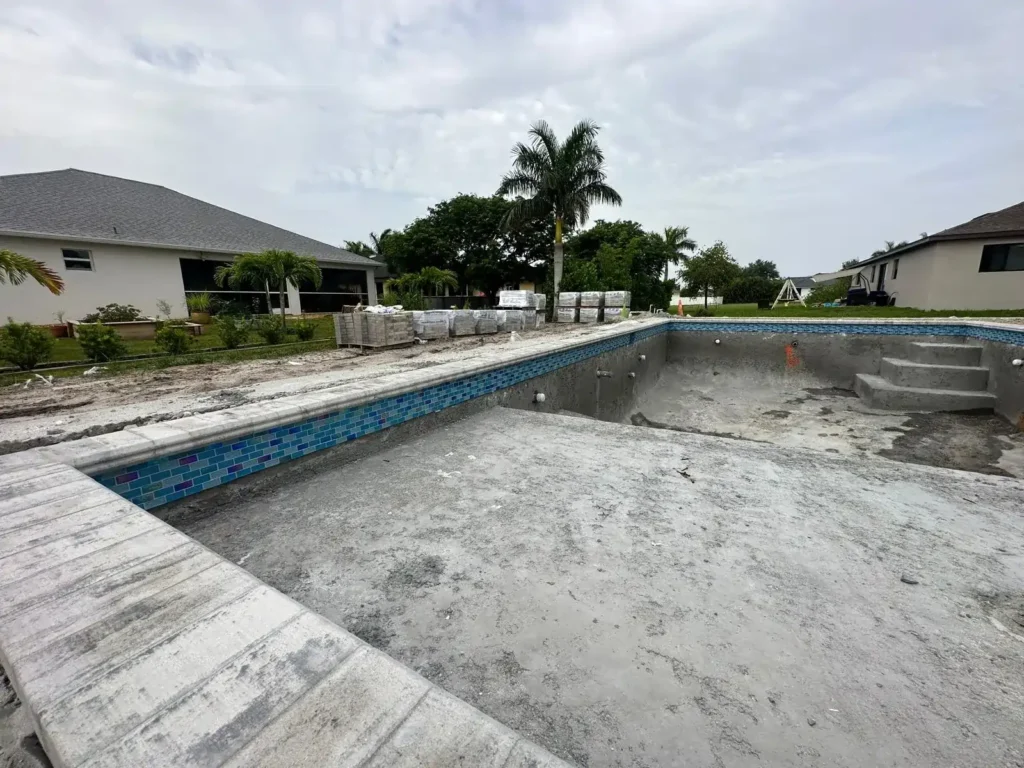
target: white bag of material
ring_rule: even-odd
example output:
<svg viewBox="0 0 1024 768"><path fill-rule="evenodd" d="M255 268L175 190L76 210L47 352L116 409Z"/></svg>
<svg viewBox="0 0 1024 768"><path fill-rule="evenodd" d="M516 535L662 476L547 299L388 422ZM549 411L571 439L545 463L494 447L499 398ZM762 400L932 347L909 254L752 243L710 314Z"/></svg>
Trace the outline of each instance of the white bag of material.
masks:
<svg viewBox="0 0 1024 768"><path fill-rule="evenodd" d="M602 309L596 307L581 307L579 311L579 323L596 323L600 322Z"/></svg>
<svg viewBox="0 0 1024 768"><path fill-rule="evenodd" d="M558 294L558 298L557 307L578 307L580 304L580 292L562 292Z"/></svg>
<svg viewBox="0 0 1024 768"><path fill-rule="evenodd" d="M579 321L579 307L566 307L560 306L556 308L556 322L561 323L575 323Z"/></svg>
<svg viewBox="0 0 1024 768"><path fill-rule="evenodd" d="M604 295L604 307L617 307L630 306L631 296L629 291L607 291Z"/></svg>
<svg viewBox="0 0 1024 768"><path fill-rule="evenodd" d="M508 310L497 310L498 331L502 332L521 331L525 329L525 322L523 310L510 309Z"/></svg>
<svg viewBox="0 0 1024 768"><path fill-rule="evenodd" d="M592 308L600 307L604 305L604 292L596 291L587 291L580 294L580 306ZM582 317L581 318L581 322L583 322Z"/></svg>
<svg viewBox="0 0 1024 768"><path fill-rule="evenodd" d="M536 308L536 300L534 292L528 291L517 290L515 291L499 291L499 307L506 308Z"/></svg>
<svg viewBox="0 0 1024 768"><path fill-rule="evenodd" d="M539 310L546 310L546 295L538 293L535 296L535 308Z"/></svg>

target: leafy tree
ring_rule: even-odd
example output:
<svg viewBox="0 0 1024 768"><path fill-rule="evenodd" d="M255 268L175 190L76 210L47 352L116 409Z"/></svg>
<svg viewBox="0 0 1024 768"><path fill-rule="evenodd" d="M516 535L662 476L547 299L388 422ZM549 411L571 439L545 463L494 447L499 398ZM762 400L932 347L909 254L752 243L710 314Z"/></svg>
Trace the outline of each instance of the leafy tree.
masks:
<svg viewBox="0 0 1024 768"><path fill-rule="evenodd" d="M602 290L603 286L595 263L591 261L586 261L570 257L565 260L563 278L561 286L562 291L571 292Z"/></svg>
<svg viewBox="0 0 1024 768"><path fill-rule="evenodd" d="M621 206L622 196L607 184L604 155L597 142L598 128L592 121L582 120L574 127L564 142L560 142L547 122L541 120L530 128L531 141L529 146L521 142L513 148L513 170L503 177L496 194L516 197L505 217L504 224L508 229L528 220L547 217L554 220L554 264L553 293L558 293L563 271L563 232L583 225L588 220L591 206L597 202Z"/></svg>
<svg viewBox="0 0 1024 768"><path fill-rule="evenodd" d="M664 231L663 238L668 249L673 255L665 263L664 279L669 281L669 263L678 265L680 260L686 262L692 252L696 249L697 245L695 241L688 237L688 227L682 226L680 227L667 227Z"/></svg>
<svg viewBox="0 0 1024 768"><path fill-rule="evenodd" d="M762 278L768 280L779 280L781 277L775 262L758 259L741 268L743 276L748 277Z"/></svg>
<svg viewBox="0 0 1024 768"><path fill-rule="evenodd" d="M729 254L726 246L721 241L717 241L711 246L703 249L686 263L681 273L684 285L690 295L704 294L704 305L706 309L709 292L722 293L725 287L740 274L740 267Z"/></svg>
<svg viewBox="0 0 1024 768"><path fill-rule="evenodd" d="M297 288L304 283L311 283L318 289L322 282L322 273L314 257L298 255L291 251L275 250L271 249L256 253L243 254L230 264L219 267L214 275L218 285L228 284L234 288L243 287L262 288L267 292L268 310L270 310L269 295L269 285L277 287L279 294L281 324L284 328L286 321L285 298L289 284Z"/></svg>
<svg viewBox="0 0 1024 768"><path fill-rule="evenodd" d="M602 284L601 290L632 290L632 263L635 246L624 249L606 243L600 246L594 261L600 275Z"/></svg>
<svg viewBox="0 0 1024 768"><path fill-rule="evenodd" d="M18 285L29 278L46 288L54 295L60 295L64 289L64 284L62 278L42 262L35 260L5 249L0 249L0 285L8 282L13 285Z"/></svg>
<svg viewBox="0 0 1024 768"><path fill-rule="evenodd" d="M723 304L750 303L773 300L779 293L784 283L781 279L772 279L755 275L742 274L727 284L722 293Z"/></svg>

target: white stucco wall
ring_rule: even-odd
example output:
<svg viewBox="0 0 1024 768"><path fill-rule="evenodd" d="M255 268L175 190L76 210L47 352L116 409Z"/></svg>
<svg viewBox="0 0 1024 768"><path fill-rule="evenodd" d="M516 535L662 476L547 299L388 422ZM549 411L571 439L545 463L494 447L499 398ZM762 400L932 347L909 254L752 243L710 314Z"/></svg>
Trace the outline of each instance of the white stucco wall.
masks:
<svg viewBox="0 0 1024 768"><path fill-rule="evenodd" d="M10 316L18 321L45 324L56 323L56 312L64 310L66 320L75 320L99 306L114 302L135 305L145 315L158 315L157 300L165 300L172 304L176 315L186 315L184 290L179 263L179 258L199 255L191 252L125 246L36 239L0 237L0 249L7 249L43 262L59 274L65 282L65 292L57 297L30 279L18 286L0 285L0 322ZM94 271L66 270L61 248L78 248L92 251Z"/></svg>
<svg viewBox="0 0 1024 768"><path fill-rule="evenodd" d="M888 264L885 288L891 294L896 294L896 305L924 309L974 310L989 309L1024 309L1024 271L979 272L983 245L1020 242L1019 238L993 239L981 241L951 241L935 243L899 256L900 261L897 279L891 279L893 258L884 261ZM877 286L878 262L872 287ZM871 270L870 265L864 271L870 278Z"/></svg>

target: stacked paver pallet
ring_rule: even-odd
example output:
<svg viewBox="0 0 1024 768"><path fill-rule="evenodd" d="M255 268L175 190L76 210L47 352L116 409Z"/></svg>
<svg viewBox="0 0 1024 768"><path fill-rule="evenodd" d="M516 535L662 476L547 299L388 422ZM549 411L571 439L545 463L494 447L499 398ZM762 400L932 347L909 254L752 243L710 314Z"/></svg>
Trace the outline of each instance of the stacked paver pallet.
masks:
<svg viewBox="0 0 1024 768"><path fill-rule="evenodd" d="M449 337L449 323L448 310L431 310L429 311L412 311L414 333L416 337L426 340L445 338Z"/></svg>
<svg viewBox="0 0 1024 768"><path fill-rule="evenodd" d="M574 323L579 321L579 312L580 292L560 292L558 296L555 315L556 322L563 323Z"/></svg>
<svg viewBox="0 0 1024 768"><path fill-rule="evenodd" d="M334 318L335 322L336 340L339 346L386 347L412 343L414 339L412 312L398 312L386 314L379 314L363 311L353 312L336 314Z"/></svg>
<svg viewBox="0 0 1024 768"><path fill-rule="evenodd" d="M604 320L607 322L618 322L628 317L628 309L630 305L631 295L629 291L608 291L604 293Z"/></svg>
<svg viewBox="0 0 1024 768"><path fill-rule="evenodd" d="M597 323L602 321L603 317L604 297L604 293L599 291L586 291L580 293L580 300L579 323Z"/></svg>

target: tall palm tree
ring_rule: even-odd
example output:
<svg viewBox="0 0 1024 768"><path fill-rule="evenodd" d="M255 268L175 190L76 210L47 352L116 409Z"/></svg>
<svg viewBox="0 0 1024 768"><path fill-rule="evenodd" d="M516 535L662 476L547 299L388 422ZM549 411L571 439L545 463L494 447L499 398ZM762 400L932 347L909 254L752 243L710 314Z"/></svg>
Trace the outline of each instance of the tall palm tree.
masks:
<svg viewBox="0 0 1024 768"><path fill-rule="evenodd" d="M560 142L546 121L540 120L529 131L532 140L529 146L521 142L513 148L513 170L503 176L497 195L517 196L503 220L504 228L510 228L529 220L553 215L555 226L554 262L554 291L557 297L563 269L563 231L586 224L592 204L599 203L622 205L621 195L606 183L605 161L603 153L597 143L598 126L590 120L582 120L574 127L564 142Z"/></svg>
<svg viewBox="0 0 1024 768"><path fill-rule="evenodd" d="M244 287L263 288L267 293L268 312L271 311L269 299L269 288L272 284L278 289L280 313L282 326L286 324L285 298L289 284L297 288L303 283L311 283L318 289L322 283L322 273L314 257L297 255L293 252L272 249L256 253L241 254L232 264L222 266L215 272L215 279L220 286L227 284L234 288Z"/></svg>
<svg viewBox="0 0 1024 768"><path fill-rule="evenodd" d="M683 226L679 227L665 227L663 238L669 250L675 256L665 261L665 281L669 280L669 262L678 265L681 259L685 264L689 259L689 254L693 252L697 246L696 242L688 236L688 227Z"/></svg>
<svg viewBox="0 0 1024 768"><path fill-rule="evenodd" d="M898 242L887 240L883 249L878 249L871 254L872 257L883 255L908 244L907 241L902 241Z"/></svg>
<svg viewBox="0 0 1024 768"><path fill-rule="evenodd" d="M11 251L0 249L0 285L9 282L13 285L20 285L25 279L30 278L49 290L53 295L60 295L64 289L64 284L62 278L42 262L32 259Z"/></svg>
<svg viewBox="0 0 1024 768"><path fill-rule="evenodd" d="M458 275L453 271L430 266L421 269L418 275L420 284L424 289L428 286L433 287L436 295L440 295L443 288L457 289L459 285Z"/></svg>
<svg viewBox="0 0 1024 768"><path fill-rule="evenodd" d="M343 246L345 250L358 255L372 258L375 256L375 252L372 247L361 241L356 241L346 240Z"/></svg>
<svg viewBox="0 0 1024 768"><path fill-rule="evenodd" d="M370 238L372 245L373 254L378 258L384 256L384 251L383 247L385 239L393 232L393 229L389 228L383 230L379 236L373 232L370 233Z"/></svg>

